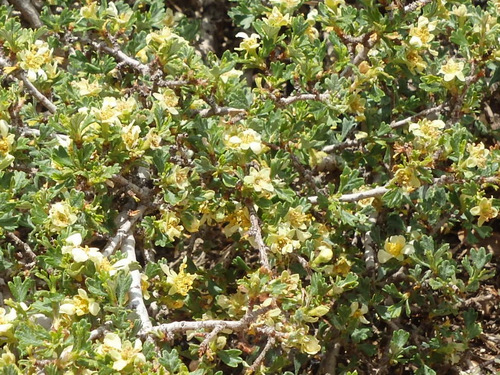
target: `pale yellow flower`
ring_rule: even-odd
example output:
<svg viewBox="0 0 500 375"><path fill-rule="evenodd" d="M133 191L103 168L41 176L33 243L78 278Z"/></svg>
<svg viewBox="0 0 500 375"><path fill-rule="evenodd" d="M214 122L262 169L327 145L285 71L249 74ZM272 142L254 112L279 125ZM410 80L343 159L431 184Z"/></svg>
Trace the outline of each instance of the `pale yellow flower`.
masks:
<svg viewBox="0 0 500 375"><path fill-rule="evenodd" d="M453 6L451 11L449 12L452 14L460 18L464 18L470 15L468 13L467 6L464 4L462 4L457 7L456 5Z"/></svg>
<svg viewBox="0 0 500 375"><path fill-rule="evenodd" d="M402 187L405 191L410 192L414 191L415 189L420 187L421 183L417 176L418 172L415 167L411 166L407 166L397 170L393 178L393 182Z"/></svg>
<svg viewBox="0 0 500 375"><path fill-rule="evenodd" d="M146 363L146 359L142 351L142 343L140 339L135 340L134 344L127 340L122 341L118 335L114 333L107 333L104 338L102 344L97 349L97 353L101 355L109 355L113 361L113 369L116 371L121 371L126 367L130 365L135 369L137 369Z"/></svg>
<svg viewBox="0 0 500 375"><path fill-rule="evenodd" d="M313 355L317 353L321 350L321 346L319 343L318 338L317 340L314 336L308 335L302 335L300 341L301 347L301 351L311 355Z"/></svg>
<svg viewBox="0 0 500 375"><path fill-rule="evenodd" d="M85 96L97 96L102 90L102 89L99 83L95 81L91 82L87 79L82 79L79 81L75 81L70 84L77 89L80 95Z"/></svg>
<svg viewBox="0 0 500 375"><path fill-rule="evenodd" d="M0 120L0 170L1 170L7 167L15 160L14 156L10 154L15 138L15 134L9 134L9 130L10 126L5 120Z"/></svg>
<svg viewBox="0 0 500 375"><path fill-rule="evenodd" d="M184 229L182 225L180 225L180 219L176 216L174 212L168 211L163 214L162 218L158 221L156 223L160 231L168 237L172 242L176 238L180 237Z"/></svg>
<svg viewBox="0 0 500 375"><path fill-rule="evenodd" d="M379 263L385 263L391 259L394 258L400 261L404 260L404 255L408 255L414 253L414 248L412 244L407 244L404 236L396 235L391 237L385 241L384 250L379 250L377 255Z"/></svg>
<svg viewBox="0 0 500 375"><path fill-rule="evenodd" d="M288 10L296 8L301 2L303 0L270 0L270 3L274 5L280 6Z"/></svg>
<svg viewBox="0 0 500 375"><path fill-rule="evenodd" d="M169 268L167 264L160 264L160 266L163 271L167 276L167 282L170 286L169 295L178 294L186 296L193 286L192 285L197 276L196 274L191 274L184 271L187 266L187 263L182 263L179 268L179 272L177 273Z"/></svg>
<svg viewBox="0 0 500 375"><path fill-rule="evenodd" d="M5 308L1 307L0 308L0 337L12 338L13 336L13 321L17 318L17 314L15 310L11 308L8 313Z"/></svg>
<svg viewBox="0 0 500 375"><path fill-rule="evenodd" d="M486 160L490 152L489 150L485 148L484 144L482 142L477 144L467 144L467 150L469 155L465 161L465 165L469 168L473 168L477 167L480 168L484 168L486 164Z"/></svg>
<svg viewBox="0 0 500 375"><path fill-rule="evenodd" d="M98 248L89 248L88 246L82 247L81 245L82 241L82 237L80 233L76 233L71 235L65 240L67 244L61 248L63 254L71 254L75 262L82 263L90 260L97 265L101 263L103 259L103 255Z"/></svg>
<svg viewBox="0 0 500 375"><path fill-rule="evenodd" d="M368 312L368 308L367 305L363 304L360 305L358 302L352 302L350 306L350 310L351 310L350 316L358 320L363 324L367 324L371 323L363 316Z"/></svg>
<svg viewBox="0 0 500 375"><path fill-rule="evenodd" d="M270 250L276 253L285 254L291 253L297 249L301 247L300 241L293 239L296 231L286 224L280 224L277 228L275 232L269 234L266 241L270 247Z"/></svg>
<svg viewBox="0 0 500 375"><path fill-rule="evenodd" d="M493 206L493 199L482 198L477 206L473 207L470 211L471 214L475 216L479 216L478 222L478 226L482 226L486 222L498 216L498 209Z"/></svg>
<svg viewBox="0 0 500 375"><path fill-rule="evenodd" d="M408 67L412 73L422 73L425 69L427 66L427 64L423 58L417 50L412 49L407 52L406 58L405 62Z"/></svg>
<svg viewBox="0 0 500 375"><path fill-rule="evenodd" d="M264 18L264 22L273 27L280 27L289 25L291 21L290 16L289 14L283 15L280 10L276 7L273 7L272 11L269 13L267 13L267 18Z"/></svg>
<svg viewBox="0 0 500 375"><path fill-rule="evenodd" d="M230 70L220 75L220 79L225 83L226 83L231 79L238 78L244 73L240 70L238 70L233 68L233 69Z"/></svg>
<svg viewBox="0 0 500 375"><path fill-rule="evenodd" d="M429 22L428 18L424 17L425 16L420 16L417 23L417 26L411 27L409 34L411 37L409 43L413 46L419 48L428 47L429 43L434 39L434 34L432 34L436 27L437 21Z"/></svg>
<svg viewBox="0 0 500 375"><path fill-rule="evenodd" d="M162 109L167 111L173 115L177 115L179 113L176 107L178 104L178 98L173 90L169 89L164 89L163 91L153 94L153 96L157 101L158 104Z"/></svg>
<svg viewBox="0 0 500 375"><path fill-rule="evenodd" d="M96 1L87 1L87 5L81 7L80 10L80 14L82 18L91 19L96 19L97 17L97 7L98 5Z"/></svg>
<svg viewBox="0 0 500 375"><path fill-rule="evenodd" d="M245 185L251 187L254 191L259 192L265 191L266 192L274 192L274 187L271 180L270 176L271 170L270 168L263 168L258 171L252 167L250 169L250 174L244 177L243 181Z"/></svg>
<svg viewBox="0 0 500 375"><path fill-rule="evenodd" d="M461 61L457 62L452 58L450 59L449 59L445 65L443 65L439 71L439 73L444 75L444 81L449 82L447 81L451 81L455 78L456 78L461 81L465 81L465 78L463 72L464 66L464 62Z"/></svg>
<svg viewBox="0 0 500 375"><path fill-rule="evenodd" d="M249 36L245 33L244 32L240 32L235 36L238 38L243 38L243 40L238 48L234 48L236 49L234 50L245 51L250 54L255 54L256 50L260 46L260 42L257 40L261 38L260 37L259 35L254 33Z"/></svg>
<svg viewBox="0 0 500 375"><path fill-rule="evenodd" d="M168 175L164 180L165 185L172 185L182 190L187 188L190 184L189 179L190 169L186 167L181 167L175 164L170 171Z"/></svg>
<svg viewBox="0 0 500 375"><path fill-rule="evenodd" d="M55 62L52 56L53 51L45 41L37 40L31 45L29 50L23 50L19 52L17 56L19 63L19 65L26 73L27 78L32 82L39 80L47 80L48 76L43 68L44 65Z"/></svg>
<svg viewBox="0 0 500 375"><path fill-rule="evenodd" d="M263 145L261 140L261 136L257 132L252 129L247 129L235 135L231 136L227 135L225 136L226 145L231 148L236 148L245 151L250 149L257 155L263 152Z"/></svg>
<svg viewBox="0 0 500 375"><path fill-rule="evenodd" d="M137 147L139 140L141 128L137 125L129 124L129 125L122 128L121 136L123 143L124 141L125 146L128 151L131 151L137 148Z"/></svg>
<svg viewBox="0 0 500 375"><path fill-rule="evenodd" d="M94 299L89 297L86 291L82 289L78 289L78 294L71 299L65 299L59 308L59 312L63 314L70 315L75 315L80 316L85 315L90 313L95 316L99 313L100 307L98 303Z"/></svg>
<svg viewBox="0 0 500 375"><path fill-rule="evenodd" d="M63 201L64 202L58 202L53 204L49 210L48 219L47 219L52 230L59 231L73 224L77 221L77 216L72 212L72 208L68 203Z"/></svg>
<svg viewBox="0 0 500 375"><path fill-rule="evenodd" d="M315 258L312 263L313 266L317 266L321 264L329 262L332 258L333 256L333 252L331 246L326 244L322 244L316 249L320 251L319 252L317 256Z"/></svg>

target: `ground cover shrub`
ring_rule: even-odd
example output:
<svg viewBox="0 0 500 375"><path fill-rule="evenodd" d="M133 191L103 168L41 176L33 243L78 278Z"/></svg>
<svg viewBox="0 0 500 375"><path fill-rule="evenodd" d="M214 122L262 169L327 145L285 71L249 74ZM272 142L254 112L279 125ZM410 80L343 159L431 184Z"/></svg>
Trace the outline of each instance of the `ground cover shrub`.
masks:
<svg viewBox="0 0 500 375"><path fill-rule="evenodd" d="M145 0L131 1L15 1L0 6L0 266L0 373L5 374L444 374L477 374L498 372L498 258L499 160L500 2L445 1L237 0L230 3ZM207 15L224 20L211 26Z"/></svg>

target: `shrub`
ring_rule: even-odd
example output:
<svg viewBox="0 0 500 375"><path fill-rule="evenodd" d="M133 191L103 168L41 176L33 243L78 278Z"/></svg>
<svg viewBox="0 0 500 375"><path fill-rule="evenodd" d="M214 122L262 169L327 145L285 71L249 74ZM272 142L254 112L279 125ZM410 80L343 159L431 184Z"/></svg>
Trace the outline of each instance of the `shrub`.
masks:
<svg viewBox="0 0 500 375"><path fill-rule="evenodd" d="M499 147L498 86L500 79L499 2L442 1L366 1L236 0L230 4L209 4L197 10L156 0L85 2L50 0L37 9L31 2L18 0L0 8L0 62L3 72L0 94L0 273L4 283L0 313L1 370L3 374L229 374L233 373L290 374L437 374L495 371L495 321L498 317L498 282L494 278L499 248L488 247L498 226ZM233 18L233 26L223 25L227 44L215 46L208 11ZM201 12L199 20L188 17Z"/></svg>

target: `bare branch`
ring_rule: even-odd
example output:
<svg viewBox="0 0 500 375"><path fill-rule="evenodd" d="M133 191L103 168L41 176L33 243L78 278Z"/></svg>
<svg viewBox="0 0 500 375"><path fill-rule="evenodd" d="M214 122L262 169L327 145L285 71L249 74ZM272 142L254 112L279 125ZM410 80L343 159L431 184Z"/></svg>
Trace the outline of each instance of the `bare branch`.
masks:
<svg viewBox="0 0 500 375"><path fill-rule="evenodd" d="M366 232L362 238L362 242L364 250L364 255L365 263L367 271L372 271L375 267L375 257L374 242L372 236L372 229ZM375 228L376 223L378 215L378 211L376 211L370 216L369 221L371 225L371 228Z"/></svg>
<svg viewBox="0 0 500 375"><path fill-rule="evenodd" d="M274 345L276 341L275 337L270 336L272 337L269 337L267 342L265 346L259 355L255 360L253 364L246 370L246 374L250 374L256 371L261 364L264 360L267 353Z"/></svg>
<svg viewBox="0 0 500 375"><path fill-rule="evenodd" d="M432 0L418 0L414 2L409 4L404 7L404 12L407 13L412 12L419 8L420 7L422 7L429 3L431 3Z"/></svg>
<svg viewBox="0 0 500 375"><path fill-rule="evenodd" d="M117 183L122 186L129 188L131 192L137 196L141 201L149 201L151 200L150 193L149 189L145 188L142 188L131 182L127 180L127 179L120 175L115 175L110 179L114 182Z"/></svg>
<svg viewBox="0 0 500 375"><path fill-rule="evenodd" d="M172 338L175 333L184 333L188 331L207 329L212 330L219 327L223 329L228 329L234 332L241 332L247 328L256 320L259 315L263 314L271 308L269 306L255 311L247 313L243 318L237 321L210 320L200 321L183 321L161 324L152 328L149 334L159 335L163 333L169 338Z"/></svg>
<svg viewBox="0 0 500 375"><path fill-rule="evenodd" d="M15 8L21 12L23 19L29 22L32 27L36 29L42 27L43 25L38 12L34 6L33 6L29 0L8 0Z"/></svg>
<svg viewBox="0 0 500 375"><path fill-rule="evenodd" d="M232 116L239 115L243 115L247 113L245 109L236 108L228 107L212 107L214 108L209 108L201 110L194 112L200 115L200 117L204 118L216 115L228 115Z"/></svg>
<svg viewBox="0 0 500 375"><path fill-rule="evenodd" d="M97 328L91 331L90 334L89 340L91 340L92 341L101 337L105 334L105 332L109 331L110 327L112 327L113 323L112 321L106 321L106 322Z"/></svg>
<svg viewBox="0 0 500 375"><path fill-rule="evenodd" d="M304 101L308 100L324 102L328 101L331 97L332 96L330 92L325 92L327 93L317 94L310 94L308 93L300 94L292 96L284 97L279 99L275 99L278 105L283 106L285 106L293 103L299 101Z"/></svg>
<svg viewBox="0 0 500 375"><path fill-rule="evenodd" d="M259 256L262 266L270 271L270 266L268 256L269 247L265 244L263 239L261 230L258 216L251 202L247 202L246 205L248 209L250 215L251 229L246 233L250 236L254 237L258 247L259 252Z"/></svg>
<svg viewBox="0 0 500 375"><path fill-rule="evenodd" d="M353 140L347 140L341 143L333 145L330 145L323 147L322 151L326 153L333 153L337 151L341 151L347 148L356 147L357 147L362 144L362 140L355 139Z"/></svg>
<svg viewBox="0 0 500 375"><path fill-rule="evenodd" d="M149 332L152 328L152 324L145 305L141 285L141 274L138 269L129 272L132 280L129 292L130 301L128 306L135 311L139 317L142 325L141 332ZM135 239L131 230L126 235L122 242L122 251L127 254L127 260L130 262L137 262L135 251Z"/></svg>
<svg viewBox="0 0 500 375"><path fill-rule="evenodd" d="M146 209L146 206L140 205L137 210L131 213L129 212L123 212L121 213L124 218L129 217L129 219L124 221L120 226L115 236L110 240L105 248L102 252L104 256L108 257L120 246L127 235L135 223L143 214Z"/></svg>
<svg viewBox="0 0 500 375"><path fill-rule="evenodd" d="M26 267L32 268L36 263L37 258L35 253L32 250L30 246L23 241L12 232L7 232L6 235L16 246L23 249L25 254L29 259L28 263L26 263Z"/></svg>
<svg viewBox="0 0 500 375"><path fill-rule="evenodd" d="M55 113L57 111L57 107L32 84L28 79L24 73L20 68L18 68L11 73L12 76L22 81L26 90L34 97L40 101L51 113ZM12 66L2 57L0 57L0 68L12 68Z"/></svg>
<svg viewBox="0 0 500 375"><path fill-rule="evenodd" d="M395 122L391 122L390 126L393 130L394 129L404 126L410 123L416 119L420 117L426 116L430 114L439 112L445 108L445 107L444 103L440 105L424 110L416 114Z"/></svg>
<svg viewBox="0 0 500 375"><path fill-rule="evenodd" d="M214 340L218 333L224 329L224 325L220 325L218 326L217 326L208 334L200 345L198 351L199 355L202 356L207 352L210 342Z"/></svg>

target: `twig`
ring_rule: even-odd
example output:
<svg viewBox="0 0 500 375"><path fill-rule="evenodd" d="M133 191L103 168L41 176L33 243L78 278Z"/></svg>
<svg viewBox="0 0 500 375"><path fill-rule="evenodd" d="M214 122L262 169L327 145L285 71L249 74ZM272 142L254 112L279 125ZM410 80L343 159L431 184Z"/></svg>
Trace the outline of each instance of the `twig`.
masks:
<svg viewBox="0 0 500 375"><path fill-rule="evenodd" d="M166 334L167 338L171 339L175 333L183 333L194 330L207 329L213 330L217 327L222 326L222 329L228 329L234 332L241 332L247 328L256 320L258 316L263 314L271 308L269 306L255 311L247 313L243 318L237 321L212 320L198 321L181 321L161 324L152 328L148 334L152 334L158 336L162 334Z"/></svg>
<svg viewBox="0 0 500 375"><path fill-rule="evenodd" d="M338 144L332 145L330 145L323 147L322 151L326 153L333 153L337 151L341 151L347 148L356 147L360 146L362 142L362 141L358 139L353 139L355 140L347 140Z"/></svg>
<svg viewBox="0 0 500 375"><path fill-rule="evenodd" d="M353 66L358 66L361 62L366 60L369 52L371 48L375 45L376 41L377 41L376 34L372 33L367 33L363 35L361 44L362 48L352 59L349 65L345 67L345 69L340 73L340 77L347 77L351 75L353 70Z"/></svg>
<svg viewBox="0 0 500 375"><path fill-rule="evenodd" d="M27 20L33 28L39 28L43 26L38 12L34 6L33 6L29 0L8 0L15 8L21 12L23 19Z"/></svg>
<svg viewBox="0 0 500 375"><path fill-rule="evenodd" d="M337 360L341 347L340 339L336 339L333 344L326 352L321 362L319 372L318 370L318 375L335 375L337 366Z"/></svg>
<svg viewBox="0 0 500 375"><path fill-rule="evenodd" d="M207 351L209 345L212 340L216 337L218 333L224 329L224 325L221 325L217 326L208 334L200 345L198 351L199 356L203 356Z"/></svg>
<svg viewBox="0 0 500 375"><path fill-rule="evenodd" d="M267 353L274 345L276 341L275 337L271 336L272 337L269 337L267 342L265 346L259 355L255 360L253 364L246 370L246 374L250 374L256 371L261 364L264 360Z"/></svg>
<svg viewBox="0 0 500 375"><path fill-rule="evenodd" d="M32 251L31 247L23 241L12 232L7 232L6 235L15 245L24 250L24 254L29 258L29 262L27 264L26 262L26 267L31 268L36 264L36 260L37 260L36 254Z"/></svg>
<svg viewBox="0 0 500 375"><path fill-rule="evenodd" d="M141 201L145 202L150 201L151 198L149 189L145 188L142 188L131 182L127 180L127 179L120 175L113 175L111 179L112 181L121 185L121 186L125 186L130 189L132 193L136 195Z"/></svg>
<svg viewBox="0 0 500 375"><path fill-rule="evenodd" d="M124 220L117 232L115 236L109 241L107 245L102 252L105 257L109 257L122 243L122 242L128 234L132 227L135 223L142 215L146 209L146 205L141 205L131 216L128 211L120 213L123 218L130 217L128 220Z"/></svg>
<svg viewBox="0 0 500 375"><path fill-rule="evenodd" d="M90 335L89 340L92 341L103 336L106 331L108 331L113 324L113 322L111 321L106 321L104 324L95 329L90 332Z"/></svg>
<svg viewBox="0 0 500 375"><path fill-rule="evenodd" d="M269 247L265 244L263 239L258 216L253 206L251 201L245 202L250 215L251 229L246 233L254 238L258 247L259 252L259 256L262 266L270 271L270 266L268 256Z"/></svg>
<svg viewBox="0 0 500 375"><path fill-rule="evenodd" d="M233 116L238 115L242 115L247 113L245 109L236 108L228 107L212 107L214 108L209 108L197 111L195 111L195 114L199 114L201 116L200 117L204 118L216 115L228 115Z"/></svg>
<svg viewBox="0 0 500 375"><path fill-rule="evenodd" d="M42 103L51 113L55 113L57 111L57 107L32 84L28 79L24 73L20 68L18 68L11 73L12 76L22 81L25 87L28 92ZM0 57L0 68L11 68L11 65L2 57Z"/></svg>
<svg viewBox="0 0 500 375"><path fill-rule="evenodd" d="M416 118L426 116L430 114L438 112L444 109L446 105L442 104L425 110L424 110L414 115L408 117L402 120L396 121L391 122L390 126L393 130L394 129L404 126L410 123L416 119Z"/></svg>
<svg viewBox="0 0 500 375"><path fill-rule="evenodd" d="M279 99L275 98L273 98L277 103L277 104L281 106L285 106L293 103L299 101L304 101L308 100L324 102L328 101L331 97L332 96L330 92L324 92L326 93L316 94L312 94L308 93L300 94L292 96L284 97Z"/></svg>
<svg viewBox="0 0 500 375"><path fill-rule="evenodd" d="M419 8L420 7L422 7L429 3L431 3L432 0L418 0L414 2L409 4L404 7L404 12L407 13L412 12Z"/></svg>
<svg viewBox="0 0 500 375"><path fill-rule="evenodd" d="M374 242L372 236L372 228L375 228L377 222L378 212L376 211L370 216L369 221L371 225L370 230L365 233L362 239L363 249L364 247L364 257L367 271L371 272L371 271L375 269L375 257Z"/></svg>
<svg viewBox="0 0 500 375"><path fill-rule="evenodd" d="M138 269L129 272L132 280L129 292L130 301L128 306L135 311L139 317L142 327L139 334L140 336L144 332L149 332L152 328L152 324L145 305L141 285L141 274ZM137 261L135 251L135 239L132 231L129 231L123 239L121 249L127 256L127 260L131 263Z"/></svg>

